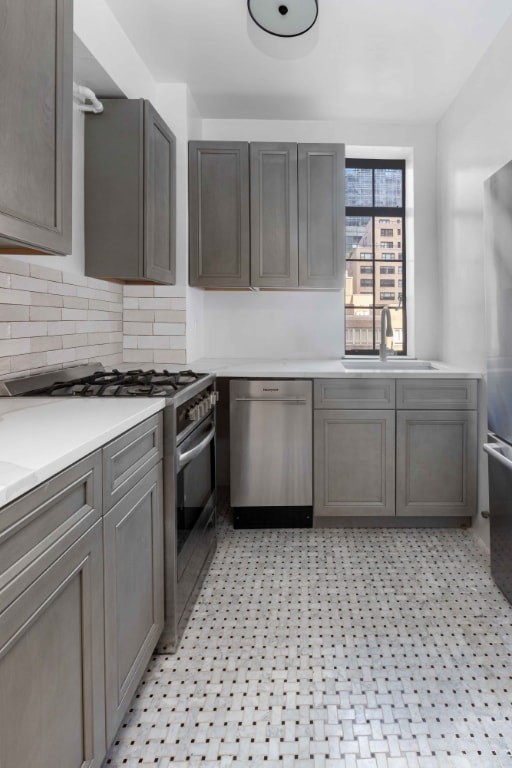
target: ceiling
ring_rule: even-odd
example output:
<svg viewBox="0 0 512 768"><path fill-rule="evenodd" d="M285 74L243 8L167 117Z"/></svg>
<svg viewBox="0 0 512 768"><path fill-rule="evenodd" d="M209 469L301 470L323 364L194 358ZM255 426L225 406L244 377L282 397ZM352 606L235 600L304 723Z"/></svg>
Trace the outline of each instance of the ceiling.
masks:
<svg viewBox="0 0 512 768"><path fill-rule="evenodd" d="M360 119L394 121L439 120L512 12L510 0L319 0L318 22L306 35L291 39L276 38L263 32L249 18L246 0L106 0L111 9L157 81L187 83L204 118L319 119Z"/></svg>

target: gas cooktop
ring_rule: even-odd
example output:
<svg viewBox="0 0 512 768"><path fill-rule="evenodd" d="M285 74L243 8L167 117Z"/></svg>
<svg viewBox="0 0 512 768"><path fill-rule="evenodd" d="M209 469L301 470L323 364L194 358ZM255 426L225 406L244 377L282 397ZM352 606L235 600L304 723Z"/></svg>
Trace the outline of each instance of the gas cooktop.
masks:
<svg viewBox="0 0 512 768"><path fill-rule="evenodd" d="M0 382L0 395L8 396L93 397L173 397L188 386L207 377L209 375L188 370L176 372L138 369L124 372L117 369L105 370L101 364L92 363L28 377Z"/></svg>

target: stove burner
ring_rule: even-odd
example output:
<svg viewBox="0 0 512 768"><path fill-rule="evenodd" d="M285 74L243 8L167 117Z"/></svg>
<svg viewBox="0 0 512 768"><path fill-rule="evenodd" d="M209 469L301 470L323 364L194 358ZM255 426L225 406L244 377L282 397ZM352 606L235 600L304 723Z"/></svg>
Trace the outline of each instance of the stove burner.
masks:
<svg viewBox="0 0 512 768"><path fill-rule="evenodd" d="M143 385L130 386L125 389L126 393L130 395L143 396L154 396L159 395L166 394L165 390L152 384Z"/></svg>

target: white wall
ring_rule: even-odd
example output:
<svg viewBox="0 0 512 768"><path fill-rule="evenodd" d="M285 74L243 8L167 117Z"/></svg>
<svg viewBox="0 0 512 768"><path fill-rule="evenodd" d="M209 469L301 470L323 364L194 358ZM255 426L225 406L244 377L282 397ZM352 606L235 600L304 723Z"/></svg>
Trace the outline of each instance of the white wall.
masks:
<svg viewBox="0 0 512 768"><path fill-rule="evenodd" d="M506 25L457 96L438 126L439 221L440 225L439 245L442 291L442 323L441 334L443 358L456 365L485 370L486 358L484 299L483 185L486 178L512 158L512 27L512 19ZM485 394L483 391L479 448L479 509L487 509L487 463L480 449L485 436L486 420ZM476 533L488 547L489 540L488 523L479 516L474 521Z"/></svg>
<svg viewBox="0 0 512 768"><path fill-rule="evenodd" d="M436 252L435 169L436 133L434 124L398 124L349 121L270 121L248 120L203 120L203 139L215 140L326 142L343 142L348 145L347 154L353 151L378 156L380 147L390 155L390 147L400 147L398 154L407 155L413 169L413 188L408 196L408 221L412 224L411 208L414 204L414 240L409 239L410 253L415 255L413 272L415 304L410 305L414 342L409 351L421 357L438 358L438 337L435 312L431 318L430 308L438 302L438 270ZM343 352L343 292L207 292L204 298L205 353L209 356L232 356L337 357Z"/></svg>

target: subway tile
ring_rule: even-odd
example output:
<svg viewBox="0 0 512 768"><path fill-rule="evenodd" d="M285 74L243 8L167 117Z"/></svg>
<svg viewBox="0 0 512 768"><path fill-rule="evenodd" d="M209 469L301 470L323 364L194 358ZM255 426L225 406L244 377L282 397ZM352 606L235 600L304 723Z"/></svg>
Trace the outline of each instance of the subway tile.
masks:
<svg viewBox="0 0 512 768"><path fill-rule="evenodd" d="M123 322L123 333L130 335L153 335L153 326L151 323L137 322Z"/></svg>
<svg viewBox="0 0 512 768"><path fill-rule="evenodd" d="M167 297L184 298L186 294L186 288L182 286L178 286L156 285L154 288L154 297Z"/></svg>
<svg viewBox="0 0 512 768"><path fill-rule="evenodd" d="M117 332L106 332L104 333L98 332L87 334L89 344L122 343L123 335L121 331Z"/></svg>
<svg viewBox="0 0 512 768"><path fill-rule="evenodd" d="M122 321L93 321L87 320L85 321L76 321L75 324L77 332L93 333L96 332L122 332Z"/></svg>
<svg viewBox="0 0 512 768"><path fill-rule="evenodd" d="M9 258L0 254L0 271L3 272L20 275L29 276L30 272L30 268L28 263L15 258Z"/></svg>
<svg viewBox="0 0 512 768"><path fill-rule="evenodd" d="M139 302L138 298L126 297L123 300L123 309L126 310L137 310L139 307Z"/></svg>
<svg viewBox="0 0 512 768"><path fill-rule="evenodd" d="M75 348L84 347L88 345L88 338L87 334L71 334L62 336L62 348Z"/></svg>
<svg viewBox="0 0 512 768"><path fill-rule="evenodd" d="M62 315L62 310L57 307L45 307L33 306L31 305L29 309L29 316L31 321L37 321L60 320Z"/></svg>
<svg viewBox="0 0 512 768"><path fill-rule="evenodd" d="M48 289L48 281L37 278L16 275L12 275L11 280L11 285L13 289L20 290L43 293L46 293Z"/></svg>
<svg viewBox="0 0 512 768"><path fill-rule="evenodd" d="M89 309L92 310L106 311L109 312L121 313L123 309L122 301L105 301L101 300L89 299Z"/></svg>
<svg viewBox="0 0 512 768"><path fill-rule="evenodd" d="M29 321L29 305L0 304L0 321Z"/></svg>
<svg viewBox="0 0 512 768"><path fill-rule="evenodd" d="M63 282L69 285L88 287L88 278L82 275L77 273L67 272L62 272L62 278Z"/></svg>
<svg viewBox="0 0 512 768"><path fill-rule="evenodd" d="M7 322L0 322L0 339L7 339L11 337L11 323Z"/></svg>
<svg viewBox="0 0 512 768"><path fill-rule="evenodd" d="M2 288L6 289L11 288L11 275L6 273L0 272L0 288Z"/></svg>
<svg viewBox="0 0 512 768"><path fill-rule="evenodd" d="M154 286L150 285L123 285L123 296L130 297L152 297L155 295L154 290Z"/></svg>
<svg viewBox="0 0 512 768"><path fill-rule="evenodd" d="M139 336L137 336L137 347L141 349L170 349L170 337Z"/></svg>
<svg viewBox="0 0 512 768"><path fill-rule="evenodd" d="M46 322L13 322L11 325L11 332L12 338L26 338L38 336L46 336L48 333L48 327Z"/></svg>
<svg viewBox="0 0 512 768"><path fill-rule="evenodd" d="M154 350L154 359L155 363L168 364L177 364L182 365L186 364L186 354L185 350Z"/></svg>
<svg viewBox="0 0 512 768"><path fill-rule="evenodd" d="M27 291L8 289L0 288L0 303L3 304L26 305L30 304L30 293Z"/></svg>
<svg viewBox="0 0 512 768"><path fill-rule="evenodd" d="M133 349L137 349L138 345L137 344L138 340L138 336L131 336L125 335L123 338L123 348L128 350Z"/></svg>
<svg viewBox="0 0 512 768"><path fill-rule="evenodd" d="M146 364L148 365L154 362L153 352L150 350L125 349L123 352L123 360L128 363L140 363L141 365Z"/></svg>
<svg viewBox="0 0 512 768"><path fill-rule="evenodd" d="M152 324L154 321L156 313L150 310L128 309L123 310L123 320L126 322L130 322L145 323Z"/></svg>
<svg viewBox="0 0 512 768"><path fill-rule="evenodd" d="M25 354L30 352L30 340L27 338L19 338L15 339L0 340L0 357L15 356Z"/></svg>
<svg viewBox="0 0 512 768"><path fill-rule="evenodd" d="M186 312L182 310L158 310L154 312L155 318L155 322L160 323L185 323L186 319Z"/></svg>
<svg viewBox="0 0 512 768"><path fill-rule="evenodd" d="M49 365L60 363L70 363L76 360L76 349L61 349L63 350L47 351L47 360Z"/></svg>
<svg viewBox="0 0 512 768"><path fill-rule="evenodd" d="M55 283L50 281L48 284L48 290L47 288L49 294L56 294L60 296L77 296L77 286L64 283Z"/></svg>
<svg viewBox="0 0 512 768"><path fill-rule="evenodd" d="M186 349L186 336L168 336L169 344L169 349Z"/></svg>
<svg viewBox="0 0 512 768"><path fill-rule="evenodd" d="M31 277L56 282L63 282L63 276L61 271L56 269L47 267L42 265L32 263L29 265L30 275Z"/></svg>
<svg viewBox="0 0 512 768"><path fill-rule="evenodd" d="M30 292L30 304L33 306L43 306L60 307L64 306L64 301L66 297L50 293L40 293Z"/></svg>
<svg viewBox="0 0 512 768"><path fill-rule="evenodd" d="M30 339L30 350L32 353L37 352L43 352L51 350L61 349L63 346L63 339L68 337L54 336L41 336L39 337L34 337Z"/></svg>
<svg viewBox="0 0 512 768"><path fill-rule="evenodd" d="M138 305L140 309L151 309L155 310L160 309L180 309L185 307L179 307L173 306L173 302L180 302L185 301L181 299L161 298L138 298Z"/></svg>
<svg viewBox="0 0 512 768"><path fill-rule="evenodd" d="M186 310L186 299L184 298L172 298L174 299L170 299L170 306L169 308L173 310Z"/></svg>
<svg viewBox="0 0 512 768"><path fill-rule="evenodd" d="M85 320L89 319L89 311L85 309L75 309L63 307L62 312L62 320Z"/></svg>
<svg viewBox="0 0 512 768"><path fill-rule="evenodd" d="M186 330L185 324L173 323L155 323L153 327L154 333L158 335L182 336L185 334Z"/></svg>
<svg viewBox="0 0 512 768"><path fill-rule="evenodd" d="M78 324L73 321L57 321L53 322L48 322L48 334L51 335L68 334L72 334L76 332L76 325Z"/></svg>
<svg viewBox="0 0 512 768"><path fill-rule="evenodd" d="M3 358L0 358L0 376L4 377L9 374L10 374L11 370L11 357L7 357Z"/></svg>
<svg viewBox="0 0 512 768"><path fill-rule="evenodd" d="M11 372L18 372L20 375L23 371L28 370L37 369L46 367L48 362L46 352L42 352L40 353L34 353L18 355L11 358Z"/></svg>
<svg viewBox="0 0 512 768"><path fill-rule="evenodd" d="M89 309L89 301L88 299L76 296L64 296L62 306L68 309Z"/></svg>

